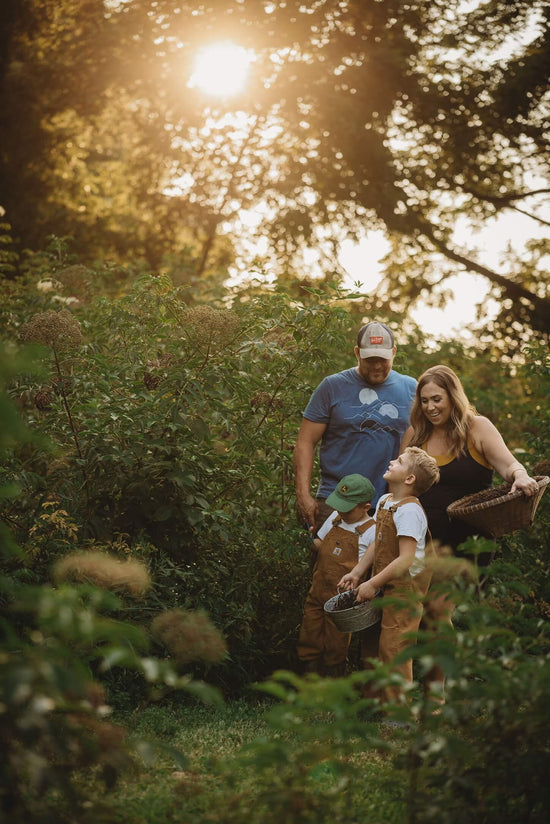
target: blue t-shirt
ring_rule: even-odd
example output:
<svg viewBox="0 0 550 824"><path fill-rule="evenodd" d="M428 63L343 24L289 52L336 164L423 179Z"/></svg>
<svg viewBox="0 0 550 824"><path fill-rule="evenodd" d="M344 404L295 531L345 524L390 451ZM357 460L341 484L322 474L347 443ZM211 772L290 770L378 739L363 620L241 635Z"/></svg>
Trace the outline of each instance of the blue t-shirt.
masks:
<svg viewBox="0 0 550 824"><path fill-rule="evenodd" d="M386 483L382 477L390 461L397 456L401 439L409 424L409 415L415 392L416 382L413 378L392 370L384 383L374 386L366 383L355 367L326 377L314 391L304 413L304 417L312 422L328 424L321 442L320 455L321 476L317 496L325 499L334 489L344 475L359 473L369 478L375 487L374 506L386 489Z"/></svg>

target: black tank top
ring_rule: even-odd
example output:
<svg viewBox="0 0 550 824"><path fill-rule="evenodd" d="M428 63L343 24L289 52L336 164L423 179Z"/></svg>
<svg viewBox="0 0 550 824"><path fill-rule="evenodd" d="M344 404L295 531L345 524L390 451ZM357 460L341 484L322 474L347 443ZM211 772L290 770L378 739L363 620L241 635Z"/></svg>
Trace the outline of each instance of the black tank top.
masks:
<svg viewBox="0 0 550 824"><path fill-rule="evenodd" d="M440 480L419 498L428 518L428 525L433 539L438 541L443 545L449 545L454 549L471 535L481 534L479 529L457 519L450 519L446 512L446 506L464 496L469 495L492 486L493 470L482 462L483 458L477 452L469 440L466 453L452 459L448 455L434 456L440 469Z"/></svg>

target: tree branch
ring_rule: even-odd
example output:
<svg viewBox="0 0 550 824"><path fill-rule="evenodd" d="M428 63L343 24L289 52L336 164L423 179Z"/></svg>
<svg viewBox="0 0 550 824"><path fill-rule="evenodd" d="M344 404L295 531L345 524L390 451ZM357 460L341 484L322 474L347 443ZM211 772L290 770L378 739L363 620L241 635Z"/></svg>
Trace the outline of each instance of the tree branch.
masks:
<svg viewBox="0 0 550 824"><path fill-rule="evenodd" d="M543 188L525 192L520 192L499 196L481 192L469 187L463 187L463 190L468 193L473 195L479 199L504 206L509 206L512 202L541 194L546 194L550 193L550 188Z"/></svg>
<svg viewBox="0 0 550 824"><path fill-rule="evenodd" d="M550 222L543 219L516 206L510 206L510 208L517 212L526 216L538 222L542 225L546 226L550 226Z"/></svg>
<svg viewBox="0 0 550 824"><path fill-rule="evenodd" d="M463 187L463 191L472 195L479 200L491 203L498 209L508 208L526 216L536 221L545 226L550 226L550 222L530 212L524 210L513 204L517 201L533 196L550 193L550 188L542 188L526 192L519 192L501 196L494 195L487 193L483 193L470 187Z"/></svg>
<svg viewBox="0 0 550 824"><path fill-rule="evenodd" d="M432 226L417 216L415 221L418 231L430 240L437 250L441 252L445 257L458 263L467 270L483 276L500 288L505 296L515 301L524 300L529 303L528 311L530 315L533 328L548 335L550 328L550 300L541 298L523 286L454 250L444 241L437 237Z"/></svg>

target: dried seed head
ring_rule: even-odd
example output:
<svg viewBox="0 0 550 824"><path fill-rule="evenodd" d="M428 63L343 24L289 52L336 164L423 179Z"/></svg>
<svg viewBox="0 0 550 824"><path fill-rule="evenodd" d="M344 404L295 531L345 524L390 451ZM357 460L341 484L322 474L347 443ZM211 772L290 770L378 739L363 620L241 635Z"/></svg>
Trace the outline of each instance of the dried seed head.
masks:
<svg viewBox="0 0 550 824"><path fill-rule="evenodd" d="M266 392L260 392L253 396L250 402L252 407L255 409L259 407L270 407L274 409L282 407L282 403L280 399Z"/></svg>
<svg viewBox="0 0 550 824"><path fill-rule="evenodd" d="M34 397L34 401L35 405L38 409L42 411L50 409L52 405L53 397L51 392L47 389L43 389L38 391Z"/></svg>
<svg viewBox="0 0 550 824"><path fill-rule="evenodd" d="M76 264L65 268L56 272L56 277L60 280L62 286L66 287L70 294L79 295L85 291L86 280L89 276L88 270L84 265Z"/></svg>
<svg viewBox="0 0 550 824"><path fill-rule="evenodd" d="M147 389L152 390L158 387L161 381L161 375L156 375L150 372L145 372L143 377L143 381Z"/></svg>
<svg viewBox="0 0 550 824"><path fill-rule="evenodd" d="M474 581L477 577L475 567L470 561L464 558L455 557L450 554L445 552L448 548L444 547L439 550L439 555L431 557L427 560L426 565L432 572L432 583L462 579Z"/></svg>
<svg viewBox="0 0 550 824"><path fill-rule="evenodd" d="M260 406L265 406L269 405L272 396L266 392L259 392L251 398L250 402L252 407L256 408Z"/></svg>
<svg viewBox="0 0 550 824"><path fill-rule="evenodd" d="M168 353L159 353L158 357L151 360L147 361L146 366L152 369L159 369L166 370L173 362L175 358L174 354Z"/></svg>
<svg viewBox="0 0 550 824"><path fill-rule="evenodd" d="M167 375L167 371L174 360L174 355L169 353L159 353L158 357L151 360L147 361L146 365L148 369L144 374L143 381L148 390L152 390L158 387L161 382Z"/></svg>
<svg viewBox="0 0 550 824"><path fill-rule="evenodd" d="M196 660L213 663L222 660L227 653L226 643L218 630L203 611L192 612L181 609L174 609L162 613L153 620L151 627L153 633L171 653L178 664L183 665Z"/></svg>
<svg viewBox="0 0 550 824"><path fill-rule="evenodd" d="M34 315L29 322L22 327L21 340L28 342L35 342L58 349L74 347L83 341L79 323L67 309L63 309L58 312L51 310Z"/></svg>
<svg viewBox="0 0 550 824"><path fill-rule="evenodd" d="M105 589L117 591L124 591L137 598L142 595L151 587L151 580L147 568L141 563L133 559L122 560L102 552L94 551L87 552L77 552L60 559L54 567L54 577L56 581L67 580L81 582L91 582Z"/></svg>
<svg viewBox="0 0 550 824"><path fill-rule="evenodd" d="M273 327L265 332L262 337L263 341L267 344L271 344L283 349L291 349L295 347L296 342L292 334L280 327Z"/></svg>
<svg viewBox="0 0 550 824"><path fill-rule="evenodd" d="M212 351L224 350L237 333L240 324L238 316L230 310L213 308L207 305L199 305L186 310L183 320L185 330L193 339L196 346L203 350L208 349Z"/></svg>

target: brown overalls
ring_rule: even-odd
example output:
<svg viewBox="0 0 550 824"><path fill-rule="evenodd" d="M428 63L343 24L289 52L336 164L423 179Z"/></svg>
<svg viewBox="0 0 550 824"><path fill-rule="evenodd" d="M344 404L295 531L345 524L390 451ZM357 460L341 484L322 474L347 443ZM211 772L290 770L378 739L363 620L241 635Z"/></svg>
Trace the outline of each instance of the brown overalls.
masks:
<svg viewBox="0 0 550 824"><path fill-rule="evenodd" d="M432 576L431 570L425 569L413 577L408 570L400 577L392 580L384 586L384 596L396 596L403 595L403 605L388 605L383 608L381 622L363 633L361 639L361 655L363 666L368 669L372 666L364 659L377 657L383 663L390 663L402 651L415 642L403 637L406 633L417 633L422 615L422 605L414 597L412 603L407 603L408 596L426 596ZM372 578L399 555L399 541L393 515L397 508L407 503L419 503L417 497L409 496L386 509L381 506L377 509L376 524L375 550L372 571ZM394 671L400 672L407 681L412 682L412 658L393 667ZM390 700L396 700L401 692L397 687L389 686L385 692L385 697ZM431 540L428 532L426 542L426 557L431 550Z"/></svg>
<svg viewBox="0 0 550 824"><path fill-rule="evenodd" d="M351 634L339 631L334 625L331 619L324 611L324 605L327 600L337 594L337 585L342 576L352 570L358 561L358 550L359 536L375 523L371 517L356 528L354 533L340 527L341 519L337 516L331 529L323 540L313 570L312 585L307 595L297 648L298 657L306 670L325 675L340 676L345 675Z"/></svg>

